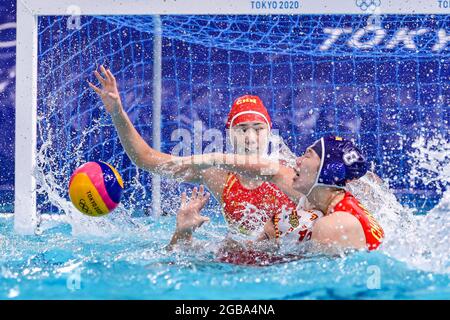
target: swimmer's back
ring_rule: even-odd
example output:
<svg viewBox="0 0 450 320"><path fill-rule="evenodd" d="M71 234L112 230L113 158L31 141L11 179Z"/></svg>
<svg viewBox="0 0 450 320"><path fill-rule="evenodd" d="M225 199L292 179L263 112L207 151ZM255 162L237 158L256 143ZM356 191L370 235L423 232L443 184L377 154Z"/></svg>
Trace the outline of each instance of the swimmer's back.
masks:
<svg viewBox="0 0 450 320"><path fill-rule="evenodd" d="M378 222L370 212L349 192L346 192L344 198L335 206L334 211L346 212L352 215L357 218L363 230L365 236L366 244L367 249L372 250L377 249L383 241L384 236L384 232L382 228Z"/></svg>
<svg viewBox="0 0 450 320"><path fill-rule="evenodd" d="M365 248L369 250L374 250L378 248L382 242L384 237L384 231L373 216L350 192L346 192L341 200L333 208L329 209L330 213L318 221L314 227L312 235L312 239L321 244L330 245L338 245L339 247L360 249Z"/></svg>

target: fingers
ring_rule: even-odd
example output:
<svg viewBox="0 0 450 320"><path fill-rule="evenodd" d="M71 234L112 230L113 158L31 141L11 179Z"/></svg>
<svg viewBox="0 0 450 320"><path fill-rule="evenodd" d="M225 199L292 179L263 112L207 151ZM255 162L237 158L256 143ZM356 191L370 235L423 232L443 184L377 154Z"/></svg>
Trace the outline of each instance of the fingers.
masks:
<svg viewBox="0 0 450 320"><path fill-rule="evenodd" d="M96 71L95 69L94 74L97 79L102 85L103 87L106 83L106 79L103 78L97 70Z"/></svg>
<svg viewBox="0 0 450 320"><path fill-rule="evenodd" d="M202 200L202 205L204 206L208 201L210 197L210 193L206 193Z"/></svg>
<svg viewBox="0 0 450 320"><path fill-rule="evenodd" d="M211 221L210 220L210 218L202 216L201 219L202 219L202 223L207 222Z"/></svg>
<svg viewBox="0 0 450 320"><path fill-rule="evenodd" d="M209 222L211 220L208 217L200 216L200 220L199 220L197 228L200 228L205 222Z"/></svg>
<svg viewBox="0 0 450 320"><path fill-rule="evenodd" d="M196 186L193 190L192 196L191 199L195 199L200 200L203 204L207 202L209 200L210 194L211 193L205 192L205 190L204 185L200 185L198 192Z"/></svg>
<svg viewBox="0 0 450 320"><path fill-rule="evenodd" d="M106 70L107 74L111 80L115 82L116 79L115 78L111 71L108 69Z"/></svg>
<svg viewBox="0 0 450 320"><path fill-rule="evenodd" d="M96 70L95 69L94 74L97 79L102 85L103 86L109 82L114 82L115 84L115 78L114 76L108 68L108 70L102 65L101 64L99 68L101 72L101 74Z"/></svg>
<svg viewBox="0 0 450 320"><path fill-rule="evenodd" d="M200 200L203 205L208 201L210 197L210 193L206 192L205 193L205 189L203 185L200 185L199 189L196 187L193 188L191 197L190 198L191 201L196 200Z"/></svg>
<svg viewBox="0 0 450 320"><path fill-rule="evenodd" d="M202 202L205 203L209 200L210 194L211 193L205 192L205 190L204 185L200 185L199 190L199 197Z"/></svg>
<svg viewBox="0 0 450 320"><path fill-rule="evenodd" d="M89 85L97 94L101 95L101 89L100 89L91 83L92 82L87 81Z"/></svg>
<svg viewBox="0 0 450 320"><path fill-rule="evenodd" d="M108 80L110 80L110 78L104 66L102 65L100 65L100 69L102 73L103 76Z"/></svg>
<svg viewBox="0 0 450 320"><path fill-rule="evenodd" d="M202 200L206 197L207 193L205 193L205 190L204 185L200 185L197 195L197 199L198 197L201 201Z"/></svg>
<svg viewBox="0 0 450 320"><path fill-rule="evenodd" d="M196 199L198 194L197 191L197 187L194 187L192 192L191 199L192 200Z"/></svg>
<svg viewBox="0 0 450 320"><path fill-rule="evenodd" d="M111 82L115 82L115 80L116 80L114 76L110 70L111 69L107 69L102 65L101 64L100 69L107 80Z"/></svg>

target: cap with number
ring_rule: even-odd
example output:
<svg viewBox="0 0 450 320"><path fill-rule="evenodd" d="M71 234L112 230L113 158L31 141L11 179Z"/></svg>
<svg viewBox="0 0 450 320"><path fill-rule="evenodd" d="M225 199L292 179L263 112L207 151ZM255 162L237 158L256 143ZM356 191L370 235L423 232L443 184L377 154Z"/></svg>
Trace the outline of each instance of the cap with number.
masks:
<svg viewBox="0 0 450 320"><path fill-rule="evenodd" d="M368 170L368 163L358 148L352 141L336 136L326 136L316 141L311 147L317 154L321 160L319 171L314 186L319 185L342 187L344 187L348 181L362 177Z"/></svg>

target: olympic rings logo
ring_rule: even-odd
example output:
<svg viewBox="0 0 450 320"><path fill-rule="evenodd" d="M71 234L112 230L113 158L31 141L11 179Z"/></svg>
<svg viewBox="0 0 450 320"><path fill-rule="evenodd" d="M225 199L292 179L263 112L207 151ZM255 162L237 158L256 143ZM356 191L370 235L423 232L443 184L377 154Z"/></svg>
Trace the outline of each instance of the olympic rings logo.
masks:
<svg viewBox="0 0 450 320"><path fill-rule="evenodd" d="M84 199L80 199L79 201L79 205L83 212L86 212L84 213L89 214L89 208Z"/></svg>
<svg viewBox="0 0 450 320"><path fill-rule="evenodd" d="M366 11L369 9L372 11L374 10L381 5L381 0L356 0L356 4L361 10Z"/></svg>

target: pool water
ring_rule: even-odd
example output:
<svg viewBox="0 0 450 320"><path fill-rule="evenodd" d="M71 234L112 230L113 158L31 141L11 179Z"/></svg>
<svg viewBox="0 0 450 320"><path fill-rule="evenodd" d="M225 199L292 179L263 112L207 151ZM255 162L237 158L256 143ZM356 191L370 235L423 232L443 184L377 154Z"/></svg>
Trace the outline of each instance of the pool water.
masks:
<svg viewBox="0 0 450 320"><path fill-rule="evenodd" d="M422 208L421 212L401 205L386 184L380 184L364 177L349 184L348 188L373 214L385 231L385 238L379 250L372 252L359 252L336 256L313 254L306 251L300 260L265 266L236 265L218 262L216 253L227 233L227 227L217 205L203 213L211 218L210 223L204 225L195 233L195 249L170 252L165 250L175 226L175 216L171 214L157 218L146 216L139 212L140 203L133 210L122 204L109 215L99 218L87 217L76 211L71 203L61 195L66 190L61 184L59 193L51 170L47 175L41 173L36 177L48 197L65 214L57 215L43 215L38 234L33 236L19 236L13 232L13 215L0 215L0 299L439 299L450 299L450 188L442 192L439 202L434 208ZM430 165L433 153L438 160L448 153L450 144L438 143L448 147L440 153L422 148L417 161L421 167L436 169L430 176L431 180L439 179L443 185L449 186L450 163L446 162L442 166ZM174 214L180 203L174 194L169 204ZM425 171L412 174L425 179Z"/></svg>
<svg viewBox="0 0 450 320"><path fill-rule="evenodd" d="M168 242L175 223L175 216L162 217L157 220L149 217L133 218L114 212L100 224L77 216L77 222L48 224L39 236L20 236L13 233L13 216L1 216L0 221L0 299L7 299L446 299L450 298L449 264L446 252L413 253L410 257L404 242L397 247L405 252L405 256L394 257L388 240L386 245L387 249L376 252L359 252L339 257L316 255L307 255L301 260L261 267L255 266L243 266L221 263L215 260L214 249L227 232L223 218L211 214L212 221L200 229L196 237L199 248L190 252L167 252L164 248ZM441 263L429 263L440 254Z"/></svg>

